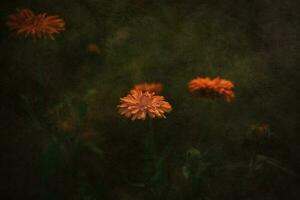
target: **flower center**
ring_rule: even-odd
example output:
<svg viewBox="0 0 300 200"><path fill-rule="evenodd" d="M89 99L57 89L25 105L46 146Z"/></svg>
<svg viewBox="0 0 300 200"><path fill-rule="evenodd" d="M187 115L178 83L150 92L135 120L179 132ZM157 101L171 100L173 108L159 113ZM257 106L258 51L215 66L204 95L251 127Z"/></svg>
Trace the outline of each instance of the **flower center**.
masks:
<svg viewBox="0 0 300 200"><path fill-rule="evenodd" d="M151 105L152 99L150 97L146 96L141 96L139 106L141 110L143 110L148 109Z"/></svg>

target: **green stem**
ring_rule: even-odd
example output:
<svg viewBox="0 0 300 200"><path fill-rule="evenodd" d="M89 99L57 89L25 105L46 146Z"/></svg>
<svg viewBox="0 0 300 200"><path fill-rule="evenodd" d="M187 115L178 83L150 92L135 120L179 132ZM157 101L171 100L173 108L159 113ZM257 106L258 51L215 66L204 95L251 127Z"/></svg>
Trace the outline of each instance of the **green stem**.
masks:
<svg viewBox="0 0 300 200"><path fill-rule="evenodd" d="M154 133L153 124L153 120L151 119L148 120L149 130L149 137L150 149L152 156L152 158L155 158L156 156L156 149L155 140Z"/></svg>
<svg viewBox="0 0 300 200"><path fill-rule="evenodd" d="M148 119L148 132L146 132L145 143L144 157L145 161L144 170L145 176L147 181L152 177L155 170L155 161L156 157L155 142L154 135L153 124L152 119Z"/></svg>
<svg viewBox="0 0 300 200"><path fill-rule="evenodd" d="M155 149L155 141L154 137L153 124L152 119L149 119L148 122L148 132L145 138L146 139L145 142L145 152L146 160L153 160L155 157L155 153L156 155L155 151L156 147Z"/></svg>

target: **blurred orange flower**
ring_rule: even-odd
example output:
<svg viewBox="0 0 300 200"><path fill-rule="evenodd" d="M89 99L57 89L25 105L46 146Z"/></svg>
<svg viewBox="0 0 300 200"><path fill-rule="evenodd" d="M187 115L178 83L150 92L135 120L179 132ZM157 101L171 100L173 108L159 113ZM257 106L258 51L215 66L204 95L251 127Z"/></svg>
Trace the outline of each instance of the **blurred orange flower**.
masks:
<svg viewBox="0 0 300 200"><path fill-rule="evenodd" d="M218 77L214 79L206 78L200 78L200 77L192 80L188 83L188 87L190 92L195 94L199 94L204 96L215 97L221 97L225 99L225 101L229 102L233 100L235 96L234 92L231 90L234 88L234 84L230 81L228 80L222 79Z"/></svg>
<svg viewBox="0 0 300 200"><path fill-rule="evenodd" d="M163 89L163 84L159 83L139 83L141 84L136 84L133 89L138 90L140 90L144 92L147 91L151 93L153 92L157 94L161 92Z"/></svg>
<svg viewBox="0 0 300 200"><path fill-rule="evenodd" d="M54 34L58 34L60 32L64 30L65 24L64 20L60 18L57 16L49 16L45 13L35 15L30 9L17 9L17 13L8 16L8 20L7 24L11 30L15 32L17 36L18 35L23 35L26 37L30 35L31 36L35 39L39 39L42 38L46 39L49 38L53 40L54 40Z"/></svg>
<svg viewBox="0 0 300 200"><path fill-rule="evenodd" d="M269 124L263 123L256 123L258 124L253 124L250 126L253 134L257 136L266 136L270 135L270 129Z"/></svg>
<svg viewBox="0 0 300 200"><path fill-rule="evenodd" d="M122 104L118 105L119 111L119 113L132 120L139 119L145 120L147 115L151 118L166 118L164 113L171 112L172 108L170 104L166 101L165 100L163 96L158 96L153 93L151 93L147 91L144 92L140 90L131 90L129 94L125 97L120 99Z"/></svg>
<svg viewBox="0 0 300 200"><path fill-rule="evenodd" d="M98 54L100 53L100 50L98 46L96 46L98 45L94 43L90 43L89 45L88 43L87 50L89 53Z"/></svg>

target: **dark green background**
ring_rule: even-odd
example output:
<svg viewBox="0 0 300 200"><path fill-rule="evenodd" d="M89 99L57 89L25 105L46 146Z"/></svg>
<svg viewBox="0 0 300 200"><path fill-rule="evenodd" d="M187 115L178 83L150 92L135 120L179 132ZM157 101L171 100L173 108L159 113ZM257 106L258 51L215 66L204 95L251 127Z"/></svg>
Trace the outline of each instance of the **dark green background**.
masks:
<svg viewBox="0 0 300 200"><path fill-rule="evenodd" d="M204 0L42 0L2 0L0 4L1 48L0 58L1 74L1 118L0 155L1 199L72 199L86 200L101 199L108 200L163 199L194 200L235 199L260 200L298 199L300 158L299 133L299 29L299 2L295 0L242 0L238 1ZM148 164L143 161L143 143L148 133L148 122L130 121L118 115L116 106L133 84L145 81L161 82L166 86L162 94L174 108L165 120L155 120L153 124L158 155L162 158L148 187L140 187L133 184L144 181L142 170ZM14 13L16 8L31 8L35 13L44 12L62 17L66 23L66 30L57 36L55 41L18 38L9 32L6 22L8 15ZM235 83L236 100L231 103L192 97L187 90L187 81L198 76L222 77ZM271 134L266 138L253 138L250 125L262 123L269 124ZM75 125L71 131L64 131L56 127L57 121L62 121L66 117L71 117ZM255 170L249 168L253 154L263 156ZM74 146L74 140L87 132L94 136ZM99 54L88 53L86 49L89 43L98 44ZM184 173L190 174L188 179Z"/></svg>

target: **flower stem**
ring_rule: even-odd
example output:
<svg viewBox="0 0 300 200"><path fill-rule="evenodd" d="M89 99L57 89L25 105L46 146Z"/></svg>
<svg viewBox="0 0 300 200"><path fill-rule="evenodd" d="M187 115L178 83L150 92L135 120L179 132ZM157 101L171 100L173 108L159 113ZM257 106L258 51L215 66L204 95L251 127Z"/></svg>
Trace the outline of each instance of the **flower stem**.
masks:
<svg viewBox="0 0 300 200"><path fill-rule="evenodd" d="M155 143L154 132L152 119L148 119L148 132L146 132L146 134L144 146L145 150L144 151L144 160L145 158L144 169L145 177L147 181L146 182L152 177L155 169L156 150Z"/></svg>
<svg viewBox="0 0 300 200"><path fill-rule="evenodd" d="M149 126L149 141L151 150L152 158L153 159L155 159L156 155L156 149L155 140L154 133L153 124L153 120L151 119L148 120Z"/></svg>
<svg viewBox="0 0 300 200"><path fill-rule="evenodd" d="M152 119L149 119L148 122L148 132L146 137L145 146L145 154L146 160L153 160L155 158L156 152L155 141L153 128L153 124Z"/></svg>

